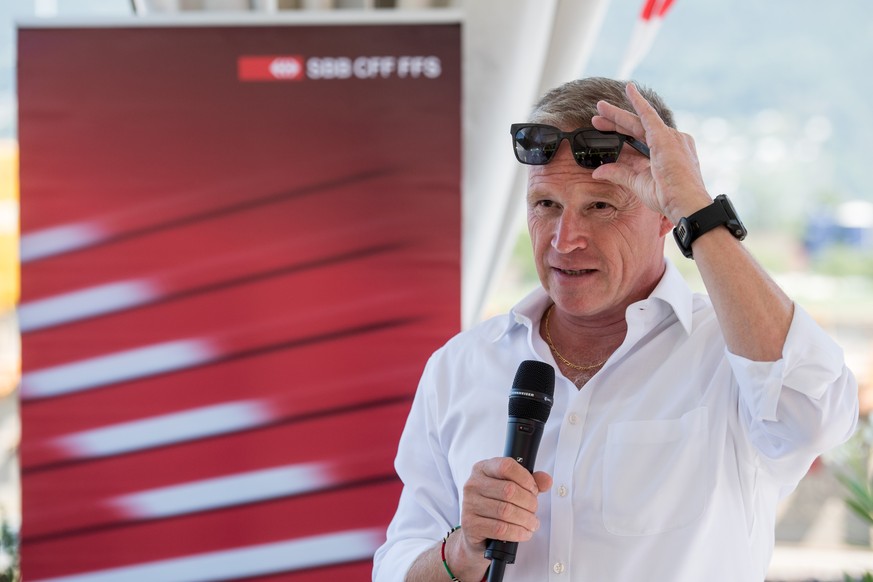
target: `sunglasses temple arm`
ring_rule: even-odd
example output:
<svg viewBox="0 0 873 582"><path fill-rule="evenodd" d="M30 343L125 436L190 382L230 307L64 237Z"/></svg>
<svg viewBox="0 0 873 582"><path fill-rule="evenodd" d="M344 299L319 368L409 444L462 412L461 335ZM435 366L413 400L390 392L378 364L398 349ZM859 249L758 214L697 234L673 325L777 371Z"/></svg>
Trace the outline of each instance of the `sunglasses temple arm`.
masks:
<svg viewBox="0 0 873 582"><path fill-rule="evenodd" d="M631 136L626 136L626 142L639 152L648 158L650 157L650 151L647 145L644 143Z"/></svg>

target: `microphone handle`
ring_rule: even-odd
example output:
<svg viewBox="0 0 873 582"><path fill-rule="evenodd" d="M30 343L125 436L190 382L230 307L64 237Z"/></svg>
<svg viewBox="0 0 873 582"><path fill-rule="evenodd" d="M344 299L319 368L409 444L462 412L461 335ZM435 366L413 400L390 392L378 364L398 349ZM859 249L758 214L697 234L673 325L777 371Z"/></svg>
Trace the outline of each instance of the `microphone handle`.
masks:
<svg viewBox="0 0 873 582"><path fill-rule="evenodd" d="M488 574L487 582L502 582L504 575L505 570L506 562L498 559L494 559L491 563Z"/></svg>
<svg viewBox="0 0 873 582"><path fill-rule="evenodd" d="M507 437L505 445L504 456L513 458L532 474L535 464L536 457L543 432L544 424L536 420L525 418L510 417L507 426Z"/></svg>
<svg viewBox="0 0 873 582"><path fill-rule="evenodd" d="M504 456L513 458L529 471L533 472L537 451L542 437L544 424L535 420L524 418L509 417ZM488 582L500 582L504 574L505 565L514 563L519 542L509 542L497 540L488 540L485 553L485 557L492 560Z"/></svg>

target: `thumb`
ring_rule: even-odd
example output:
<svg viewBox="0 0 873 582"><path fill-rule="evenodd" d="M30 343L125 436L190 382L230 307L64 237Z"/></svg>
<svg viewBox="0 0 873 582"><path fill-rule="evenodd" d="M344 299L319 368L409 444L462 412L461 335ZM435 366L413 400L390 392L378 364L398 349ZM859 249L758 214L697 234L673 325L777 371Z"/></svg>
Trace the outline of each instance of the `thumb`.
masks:
<svg viewBox="0 0 873 582"><path fill-rule="evenodd" d="M550 489L553 483L552 477L548 474L542 471L533 472L533 476L538 488L540 493L542 493Z"/></svg>
<svg viewBox="0 0 873 582"><path fill-rule="evenodd" d="M632 188L633 182L635 175L628 167L622 164L614 163L609 163L600 166L593 171L592 176L595 179L609 182L627 188Z"/></svg>

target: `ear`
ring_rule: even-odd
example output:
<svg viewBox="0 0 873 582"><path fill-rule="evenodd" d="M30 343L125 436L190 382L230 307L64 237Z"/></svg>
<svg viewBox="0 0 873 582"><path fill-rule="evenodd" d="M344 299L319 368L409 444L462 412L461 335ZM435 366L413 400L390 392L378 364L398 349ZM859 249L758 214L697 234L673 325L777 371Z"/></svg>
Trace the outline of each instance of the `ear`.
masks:
<svg viewBox="0 0 873 582"><path fill-rule="evenodd" d="M665 215L661 215L660 220L660 235L661 237L665 236L672 230L674 225L671 222Z"/></svg>

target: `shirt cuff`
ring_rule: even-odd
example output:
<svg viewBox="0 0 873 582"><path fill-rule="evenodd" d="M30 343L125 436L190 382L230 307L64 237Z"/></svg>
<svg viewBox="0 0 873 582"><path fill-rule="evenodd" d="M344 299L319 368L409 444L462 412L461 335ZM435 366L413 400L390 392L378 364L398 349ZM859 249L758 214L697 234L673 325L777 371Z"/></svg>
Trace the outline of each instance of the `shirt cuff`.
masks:
<svg viewBox="0 0 873 582"><path fill-rule="evenodd" d="M783 347L781 360L773 362L756 362L727 351L727 357L738 383L741 396L757 420L776 421L778 404L783 387L796 391L814 400L819 400L830 385L841 376L844 365L843 351L819 326L805 310L795 304L794 315Z"/></svg>

